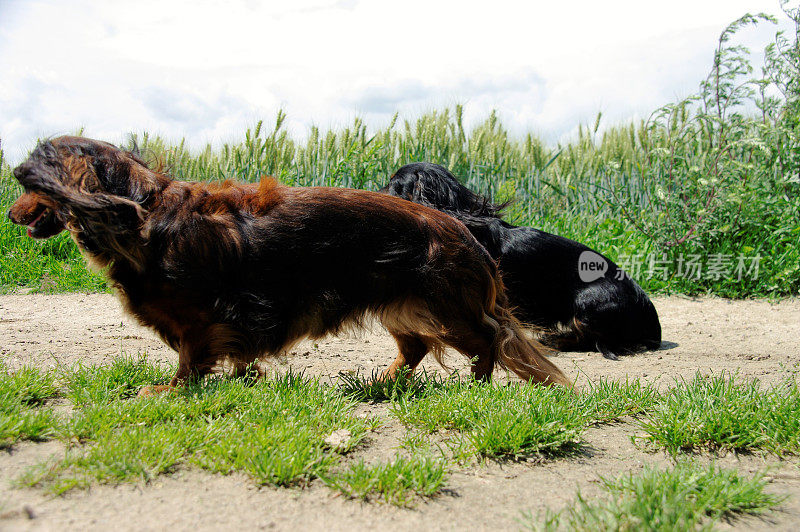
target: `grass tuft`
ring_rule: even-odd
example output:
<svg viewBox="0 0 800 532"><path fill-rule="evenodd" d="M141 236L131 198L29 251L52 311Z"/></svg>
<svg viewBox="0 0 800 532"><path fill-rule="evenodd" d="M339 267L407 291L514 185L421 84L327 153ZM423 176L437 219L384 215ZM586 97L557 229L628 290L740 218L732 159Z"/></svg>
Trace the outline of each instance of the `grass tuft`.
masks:
<svg viewBox="0 0 800 532"><path fill-rule="evenodd" d="M414 372L408 368L401 368L394 379L382 379L380 370L374 370L370 376L363 375L359 372L342 372L338 374L339 387L343 394L357 401L370 402L395 401L403 398L409 399L419 397L427 390L443 387L446 381L435 373L429 374L424 370L420 372Z"/></svg>
<svg viewBox="0 0 800 532"><path fill-rule="evenodd" d="M166 374L166 370L149 364L145 360L124 358L108 367L76 368L67 378L77 409L61 430L63 437L71 442L80 441L60 460L32 471L20 481L27 485L37 485L57 494L94 483L146 482L183 464L189 464L218 473L227 474L238 471L248 474L259 484L282 485L304 484L326 472L345 453L359 443L374 421L351 415L355 404L333 388L297 373L289 373L255 381L222 377L208 379L156 397L130 398L140 386ZM327 436L338 429L351 436L333 450L324 442Z"/></svg>
<svg viewBox="0 0 800 532"><path fill-rule="evenodd" d="M732 376L702 376L698 374L693 380L679 382L677 386L668 391L646 419L641 422L641 427L647 433L643 438L649 445L664 449L674 454L680 451L701 450L764 451L780 455L797 453L800 449L800 393L796 380L788 379L779 385L764 389L756 379L739 382Z"/></svg>
<svg viewBox="0 0 800 532"><path fill-rule="evenodd" d="M665 470L647 468L641 473L624 475L614 479L601 479L605 496L590 502L578 494L575 502L560 512L547 511L539 521L528 514L523 524L529 529L590 531L605 530L642 530L671 531L704 528L723 518L731 519L743 514L756 515L762 514L778 505L784 498L765 493L766 482L760 474L750 478L740 477L737 471L710 466L702 468L689 463L679 463L673 469Z"/></svg>
<svg viewBox="0 0 800 532"><path fill-rule="evenodd" d="M408 458L396 456L393 461L369 465L362 460L352 464L345 471L326 480L329 485L349 497L368 500L372 497L379 497L388 503L400 506L410 506L416 497L432 497L440 493L446 479L446 463L444 459L425 456Z"/></svg>
<svg viewBox="0 0 800 532"><path fill-rule="evenodd" d="M530 385L517 385L497 386L468 382L454 382L445 387L433 390L416 400L401 399L392 405L392 412L402 423L431 432L442 429L458 431L477 455L483 457L516 457L538 452L557 454L575 451L578 447L581 435L589 421L586 414L582 411L574 394L561 388Z"/></svg>
<svg viewBox="0 0 800 532"><path fill-rule="evenodd" d="M660 395L654 383L644 383L638 379L634 380L614 381L604 378L594 382L588 381L587 389L580 397L581 408L585 410L587 415L596 423L608 423L618 421L625 416L638 416L652 410L660 399Z"/></svg>
<svg viewBox="0 0 800 532"><path fill-rule="evenodd" d="M13 372L0 363L0 405L20 404L20 406L31 407L41 405L48 399L59 396L59 389L54 372L46 372L31 366L25 366Z"/></svg>
<svg viewBox="0 0 800 532"><path fill-rule="evenodd" d="M45 372L33 367L25 367L13 372L0 363L0 449L8 447L20 440L28 440L39 441L49 439L57 433L61 423L59 416L49 408L40 408L46 400L59 396L59 391L54 373Z"/></svg>
<svg viewBox="0 0 800 532"><path fill-rule="evenodd" d="M116 400L135 396L141 388L147 385L158 383L167 383L174 372L174 368L158 366L149 363L145 355L141 354L134 356L124 355L116 358L108 366L87 366L79 364L67 371L67 396L75 405L106 404Z"/></svg>

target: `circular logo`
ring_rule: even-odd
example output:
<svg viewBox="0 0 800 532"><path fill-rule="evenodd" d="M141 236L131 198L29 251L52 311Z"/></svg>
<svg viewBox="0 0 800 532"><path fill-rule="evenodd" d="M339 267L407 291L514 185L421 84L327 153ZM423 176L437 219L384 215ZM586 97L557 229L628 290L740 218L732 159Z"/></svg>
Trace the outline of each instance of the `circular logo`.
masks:
<svg viewBox="0 0 800 532"><path fill-rule="evenodd" d="M603 277L608 270L608 263L601 255L589 250L585 250L580 255L578 261L578 271L580 279L584 282L588 283Z"/></svg>

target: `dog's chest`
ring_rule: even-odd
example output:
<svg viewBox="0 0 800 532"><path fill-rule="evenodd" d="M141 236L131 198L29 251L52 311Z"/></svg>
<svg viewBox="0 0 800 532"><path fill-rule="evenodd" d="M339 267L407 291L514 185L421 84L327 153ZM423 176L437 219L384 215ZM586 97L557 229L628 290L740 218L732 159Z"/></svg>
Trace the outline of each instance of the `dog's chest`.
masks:
<svg viewBox="0 0 800 532"><path fill-rule="evenodd" d="M126 312L137 320L140 324L152 328L169 346L178 351L183 338L199 334L210 325L209 313L185 297L166 287L156 288L144 286L139 287L134 291L128 286L118 285L116 290L117 296Z"/></svg>

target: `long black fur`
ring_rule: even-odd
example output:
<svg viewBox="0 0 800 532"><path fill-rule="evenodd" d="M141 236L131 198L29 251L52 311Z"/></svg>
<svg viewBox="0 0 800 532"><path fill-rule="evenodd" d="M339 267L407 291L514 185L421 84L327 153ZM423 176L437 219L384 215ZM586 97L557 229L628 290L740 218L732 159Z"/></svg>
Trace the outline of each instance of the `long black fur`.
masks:
<svg viewBox="0 0 800 532"><path fill-rule="evenodd" d="M597 350L608 358L641 350L659 348L661 341L661 328L657 313L652 303L641 287L607 257L581 243L529 227L516 227L502 220L502 210L507 204L494 204L466 188L445 167L425 162L405 165L394 174L382 192L443 211L462 222L498 263L511 302L520 320L546 329L542 342L551 347L566 351ZM588 250L603 258L608 265L605 275L591 282L582 281L579 274L579 257Z"/></svg>

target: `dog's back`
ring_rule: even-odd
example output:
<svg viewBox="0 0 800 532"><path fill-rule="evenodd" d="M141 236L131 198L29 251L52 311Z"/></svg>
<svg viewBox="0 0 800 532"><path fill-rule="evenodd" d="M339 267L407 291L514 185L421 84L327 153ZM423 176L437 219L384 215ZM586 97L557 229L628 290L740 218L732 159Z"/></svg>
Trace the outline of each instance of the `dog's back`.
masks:
<svg viewBox="0 0 800 532"><path fill-rule="evenodd" d="M423 162L406 164L394 174L387 185L380 190L381 192L436 209L481 217L500 218L502 209L508 204L495 204L465 187L445 168L439 165Z"/></svg>

